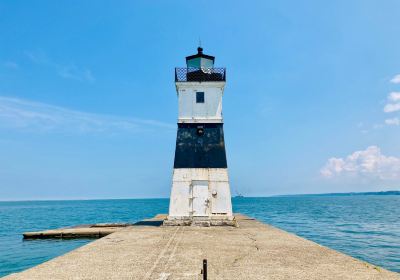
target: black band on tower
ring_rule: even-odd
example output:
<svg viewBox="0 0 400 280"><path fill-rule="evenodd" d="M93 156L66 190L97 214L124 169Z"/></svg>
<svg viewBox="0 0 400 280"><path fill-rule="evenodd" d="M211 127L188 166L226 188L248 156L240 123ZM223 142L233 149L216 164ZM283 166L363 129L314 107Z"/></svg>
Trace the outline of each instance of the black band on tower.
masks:
<svg viewBox="0 0 400 280"><path fill-rule="evenodd" d="M223 130L223 123L179 123L178 128L175 155L174 168L227 168L227 166Z"/></svg>

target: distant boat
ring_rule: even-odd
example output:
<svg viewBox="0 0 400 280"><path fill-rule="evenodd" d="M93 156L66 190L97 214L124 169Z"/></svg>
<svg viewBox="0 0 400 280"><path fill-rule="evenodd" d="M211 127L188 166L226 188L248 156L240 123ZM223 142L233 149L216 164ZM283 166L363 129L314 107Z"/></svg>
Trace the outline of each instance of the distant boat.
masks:
<svg viewBox="0 0 400 280"><path fill-rule="evenodd" d="M243 198L244 197L240 192L239 193L237 189L235 189L236 195L235 194L234 198Z"/></svg>

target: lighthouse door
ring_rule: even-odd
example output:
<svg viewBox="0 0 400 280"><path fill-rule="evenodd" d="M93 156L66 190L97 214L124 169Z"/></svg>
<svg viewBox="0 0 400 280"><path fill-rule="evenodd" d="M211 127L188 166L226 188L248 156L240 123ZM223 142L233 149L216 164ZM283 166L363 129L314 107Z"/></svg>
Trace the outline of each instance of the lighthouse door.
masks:
<svg viewBox="0 0 400 280"><path fill-rule="evenodd" d="M208 216L208 209L209 205L208 192L209 194L208 187L208 182L206 181L192 181L192 210L193 216Z"/></svg>

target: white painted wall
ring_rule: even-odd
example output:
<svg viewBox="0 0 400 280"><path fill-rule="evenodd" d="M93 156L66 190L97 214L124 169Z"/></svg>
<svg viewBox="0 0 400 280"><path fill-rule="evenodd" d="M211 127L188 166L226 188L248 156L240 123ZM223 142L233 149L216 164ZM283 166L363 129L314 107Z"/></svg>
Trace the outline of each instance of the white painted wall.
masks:
<svg viewBox="0 0 400 280"><path fill-rule="evenodd" d="M231 195L230 191L228 173L227 169L219 168L189 168L174 169L173 176L173 181L170 200L169 217L172 218L181 218L193 216L193 190L192 188L193 182L208 182L208 192L209 208L207 212L210 216L217 215L224 215L228 217L232 217L232 212Z"/></svg>
<svg viewBox="0 0 400 280"><path fill-rule="evenodd" d="M224 216L229 219L233 219L230 188L229 184L228 171L226 168L181 168L173 170L173 182L171 191L169 213L168 219L183 219L192 217L197 215L193 210L198 208L198 212L206 213L210 217L217 216L219 217ZM224 91L225 82L176 82L176 88L178 97L179 111L178 123L223 123L222 108L222 98ZM204 103L196 103L196 92L204 92ZM196 186L196 181L199 189L193 190L193 186ZM206 201L207 209L201 208ZM201 200L193 201L201 196Z"/></svg>
<svg viewBox="0 0 400 280"><path fill-rule="evenodd" d="M204 83L196 82L178 82L176 85L178 100L179 111L178 122L207 122L220 123L223 121L222 112L222 98L224 90L225 82L202 82ZM204 92L205 103L196 103L196 92Z"/></svg>

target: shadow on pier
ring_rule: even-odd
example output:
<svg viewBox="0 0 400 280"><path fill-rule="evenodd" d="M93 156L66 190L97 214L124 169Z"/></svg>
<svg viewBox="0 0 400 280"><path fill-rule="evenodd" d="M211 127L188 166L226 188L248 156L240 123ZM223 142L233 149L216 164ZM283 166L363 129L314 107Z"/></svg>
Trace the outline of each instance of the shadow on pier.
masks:
<svg viewBox="0 0 400 280"><path fill-rule="evenodd" d="M133 226L151 226L158 227L162 225L163 223L163 221L161 220L143 220L145 221L140 221L133 224Z"/></svg>

